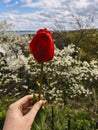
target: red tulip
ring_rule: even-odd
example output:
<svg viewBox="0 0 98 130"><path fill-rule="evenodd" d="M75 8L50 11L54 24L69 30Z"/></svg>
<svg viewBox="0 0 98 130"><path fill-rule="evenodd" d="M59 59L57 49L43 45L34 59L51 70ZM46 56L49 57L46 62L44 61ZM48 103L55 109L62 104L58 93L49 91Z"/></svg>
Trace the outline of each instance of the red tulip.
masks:
<svg viewBox="0 0 98 130"><path fill-rule="evenodd" d="M52 60L52 59L54 55L54 43L52 38L52 34L51 31L50 31L46 29L41 29L39 30L38 30L36 34L33 38L29 45L30 49L31 52L36 60L40 63L46 62Z"/></svg>

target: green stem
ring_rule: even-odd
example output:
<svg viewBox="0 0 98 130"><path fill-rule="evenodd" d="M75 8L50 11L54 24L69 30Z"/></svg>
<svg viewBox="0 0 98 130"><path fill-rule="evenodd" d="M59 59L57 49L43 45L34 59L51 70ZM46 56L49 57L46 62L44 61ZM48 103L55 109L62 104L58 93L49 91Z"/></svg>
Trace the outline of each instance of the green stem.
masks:
<svg viewBox="0 0 98 130"><path fill-rule="evenodd" d="M41 65L41 69L40 78L40 82L39 91L39 95L43 94L42 93L42 86L43 82L42 84L43 78L43 62Z"/></svg>

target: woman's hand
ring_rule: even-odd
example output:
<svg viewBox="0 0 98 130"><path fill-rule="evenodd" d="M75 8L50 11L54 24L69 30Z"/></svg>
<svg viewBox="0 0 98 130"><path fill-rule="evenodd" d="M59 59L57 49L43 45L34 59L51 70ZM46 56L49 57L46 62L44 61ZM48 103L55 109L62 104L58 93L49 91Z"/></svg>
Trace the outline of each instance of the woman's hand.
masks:
<svg viewBox="0 0 98 130"><path fill-rule="evenodd" d="M33 99L33 95L28 95L20 99L14 103L10 105L6 115L6 119L4 125L3 130L30 130L33 122L37 113L42 106L43 105L45 104L45 100L41 100L36 103L32 106Z"/></svg>

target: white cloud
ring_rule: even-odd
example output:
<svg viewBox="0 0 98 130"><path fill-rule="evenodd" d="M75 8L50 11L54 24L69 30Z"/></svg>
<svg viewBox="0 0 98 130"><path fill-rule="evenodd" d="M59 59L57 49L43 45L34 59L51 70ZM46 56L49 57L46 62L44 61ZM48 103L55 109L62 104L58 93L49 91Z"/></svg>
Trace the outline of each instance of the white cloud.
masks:
<svg viewBox="0 0 98 130"><path fill-rule="evenodd" d="M10 0L4 0L4 3L8 3L12 1Z"/></svg>
<svg viewBox="0 0 98 130"><path fill-rule="evenodd" d="M26 7L32 7L32 3L33 5L32 0L19 0L24 4L21 6Z"/></svg>
<svg viewBox="0 0 98 130"><path fill-rule="evenodd" d="M19 2L20 1L15 1L14 5L17 5Z"/></svg>
<svg viewBox="0 0 98 130"><path fill-rule="evenodd" d="M43 4L45 8L57 8L61 7L61 3L63 3L59 0L48 0L50 1L46 0L42 0Z"/></svg>
<svg viewBox="0 0 98 130"><path fill-rule="evenodd" d="M30 1L32 0L21 0L22 2L26 2L21 6L24 7L33 7L31 8L35 7L39 7L37 8L43 7L43 5L41 1L35 2Z"/></svg>
<svg viewBox="0 0 98 130"><path fill-rule="evenodd" d="M40 28L45 28L43 27L51 28L53 29L55 25L55 21L59 21L63 25L65 29L72 29L76 27L74 25L70 25L70 22L72 22L72 14L76 16L79 16L84 19L86 18L93 13L95 13L95 20L94 24L97 28L98 27L97 22L98 24L98 9L97 4L98 6L98 1L96 0L90 1L92 0L21 0L22 5L20 5L22 8L29 9L30 6L31 12L29 13L22 13L20 9L20 13L17 9L16 13L13 9L13 12L1 13L0 14L0 20L5 19L9 22L11 22L15 25L15 29L26 30L24 29L29 29L36 30ZM40 8L40 10L34 10L34 13L33 10L35 8ZM19 1L17 0L16 3L17 4L19 4Z"/></svg>
<svg viewBox="0 0 98 130"><path fill-rule="evenodd" d="M31 0L21 0L19 1L29 3L33 1Z"/></svg>
<svg viewBox="0 0 98 130"><path fill-rule="evenodd" d="M89 6L90 2L87 0L75 0L72 2L73 6L74 7L78 9L88 8L87 7Z"/></svg>
<svg viewBox="0 0 98 130"><path fill-rule="evenodd" d="M13 7L17 5L18 5L19 1L15 1L15 2L11 4L7 4L6 7L11 8L9 7Z"/></svg>

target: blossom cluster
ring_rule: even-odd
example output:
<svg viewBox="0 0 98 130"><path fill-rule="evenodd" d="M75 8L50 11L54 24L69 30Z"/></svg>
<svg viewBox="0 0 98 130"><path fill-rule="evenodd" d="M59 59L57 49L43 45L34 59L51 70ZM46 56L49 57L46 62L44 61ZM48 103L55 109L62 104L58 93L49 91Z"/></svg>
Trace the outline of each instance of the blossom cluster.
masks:
<svg viewBox="0 0 98 130"><path fill-rule="evenodd" d="M55 45L55 53L53 60L50 62L45 63L44 67L43 84L43 93L45 94L49 101L51 101L55 99L55 101L61 101L67 97L72 98L76 97L77 96L81 96L81 95L86 97L93 93L93 89L94 87L95 91L98 86L98 61L92 60L94 61L89 62L85 61L81 61L77 56L77 55L73 57L73 53L78 53L78 49L74 44L70 44L62 50L58 49ZM5 52L4 55L4 60L3 60L1 55L0 60L1 66L0 71L0 90L1 94L3 90L4 89L4 91L9 92L9 89L12 93L13 88L16 93L16 95L21 94L24 92L30 93L35 91L37 89L39 73L40 73L40 64L37 63L28 50L28 44L30 40L27 36L20 36L16 34L11 34L10 36L7 32L5 36L6 37L2 37L2 34L0 34L1 38L0 40L0 44ZM5 59L6 63L3 63ZM12 88L10 90L9 87L11 87ZM13 84L13 87L10 86ZM3 87L6 86L5 89Z"/></svg>

